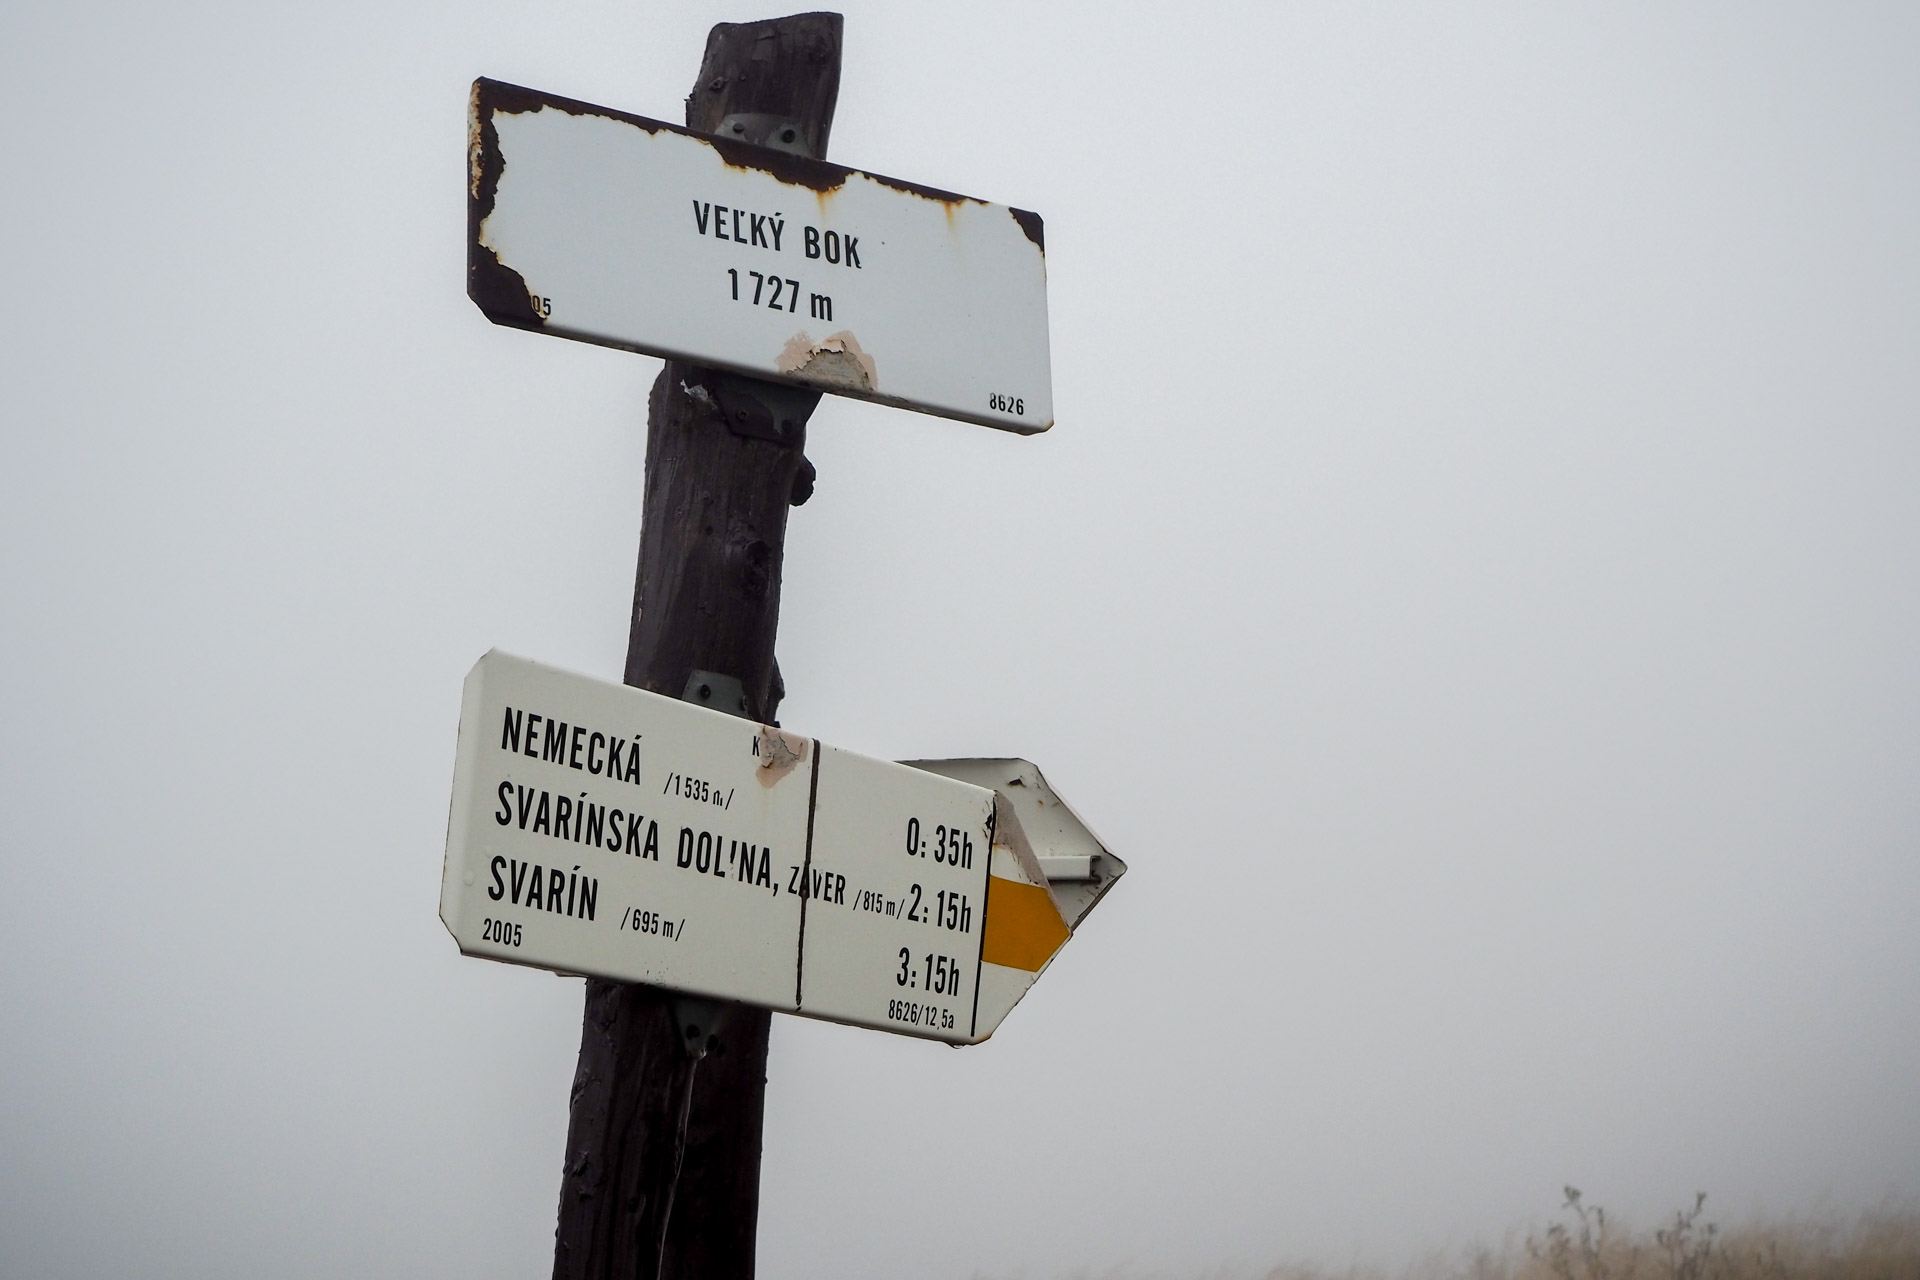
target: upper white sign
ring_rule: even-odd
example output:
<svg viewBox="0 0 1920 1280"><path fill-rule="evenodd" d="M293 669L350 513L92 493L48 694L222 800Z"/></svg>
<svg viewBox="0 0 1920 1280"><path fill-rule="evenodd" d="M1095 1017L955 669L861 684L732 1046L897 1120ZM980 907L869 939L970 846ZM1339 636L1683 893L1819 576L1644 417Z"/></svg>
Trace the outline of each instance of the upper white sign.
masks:
<svg viewBox="0 0 1920 1280"><path fill-rule="evenodd" d="M986 1039L1055 955L1094 901L1124 872L1023 761L950 761L905 765L864 757L782 730L631 688L576 675L496 652L483 657L466 680L441 900L441 917L466 954L568 972L638 982L960 1044Z"/></svg>
<svg viewBox="0 0 1920 1280"><path fill-rule="evenodd" d="M1053 422L1042 222L1034 214L481 78L473 87L470 128L469 294L493 321L1025 433L1045 431Z"/></svg>

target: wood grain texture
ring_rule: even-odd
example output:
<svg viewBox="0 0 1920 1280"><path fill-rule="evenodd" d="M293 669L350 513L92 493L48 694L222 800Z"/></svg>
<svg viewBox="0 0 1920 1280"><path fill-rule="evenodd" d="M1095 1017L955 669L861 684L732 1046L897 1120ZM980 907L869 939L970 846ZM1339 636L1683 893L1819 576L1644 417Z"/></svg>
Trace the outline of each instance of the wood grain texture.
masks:
<svg viewBox="0 0 1920 1280"><path fill-rule="evenodd" d="M656 988L588 979L580 1054L573 1089L555 1249L555 1280L652 1280L656 1277L745 1278L754 1268L769 1012L734 1005L711 1053L697 1061L681 1047L668 993ZM708 371L668 361L650 394L642 532L625 682L677 698L696 668L740 677L754 718L772 720L782 691L774 655L788 504L811 486L811 468L803 460L804 429L788 444L736 436L719 423L708 396L688 393ZM714 26L686 112L687 126L711 132L727 117L748 114L791 122L808 154L823 156L830 131L840 71L841 17L813 12L769 21ZM679 1120L691 1086L683 1159L675 1178Z"/></svg>

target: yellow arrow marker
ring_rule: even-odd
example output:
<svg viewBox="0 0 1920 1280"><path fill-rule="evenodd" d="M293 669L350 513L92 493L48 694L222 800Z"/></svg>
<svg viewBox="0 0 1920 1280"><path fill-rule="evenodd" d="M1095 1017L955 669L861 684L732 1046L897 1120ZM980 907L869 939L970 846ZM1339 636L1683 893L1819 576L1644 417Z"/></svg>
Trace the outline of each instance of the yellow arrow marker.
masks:
<svg viewBox="0 0 1920 1280"><path fill-rule="evenodd" d="M996 875L989 876L981 957L987 963L1038 973L1071 935L1046 887L1027 884Z"/></svg>

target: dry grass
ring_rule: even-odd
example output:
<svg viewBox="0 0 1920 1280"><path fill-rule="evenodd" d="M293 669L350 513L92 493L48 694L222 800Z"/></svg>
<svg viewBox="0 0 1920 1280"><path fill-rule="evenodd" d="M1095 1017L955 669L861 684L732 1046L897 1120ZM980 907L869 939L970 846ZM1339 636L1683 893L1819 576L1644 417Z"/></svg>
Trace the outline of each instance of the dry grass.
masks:
<svg viewBox="0 0 1920 1280"><path fill-rule="evenodd" d="M1705 1194L1649 1231L1635 1231L1569 1186L1559 1222L1496 1248L1474 1247L1428 1257L1400 1271L1364 1266L1279 1265L1263 1272L1232 1268L1174 1275L1131 1267L1069 1273L1060 1280L1592 1280L1920 1280L1920 1200L1893 1204L1849 1218L1838 1214L1760 1221L1724 1230L1707 1216Z"/></svg>
<svg viewBox="0 0 1920 1280"><path fill-rule="evenodd" d="M1651 1231L1633 1231L1568 1187L1562 1219L1513 1246L1470 1249L1456 1256L1431 1258L1406 1270L1399 1280L1920 1280L1920 1203L1884 1207L1849 1219L1836 1216L1756 1223L1724 1230L1706 1216L1704 1194ZM1263 1280L1388 1280L1386 1274L1355 1269L1328 1271L1303 1267L1280 1267L1267 1272Z"/></svg>

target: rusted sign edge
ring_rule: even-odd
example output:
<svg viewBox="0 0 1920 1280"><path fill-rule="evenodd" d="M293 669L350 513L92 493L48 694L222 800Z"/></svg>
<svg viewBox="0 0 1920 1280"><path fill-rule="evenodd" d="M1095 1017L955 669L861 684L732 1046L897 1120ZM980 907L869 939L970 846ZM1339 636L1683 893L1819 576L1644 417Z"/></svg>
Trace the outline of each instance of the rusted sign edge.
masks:
<svg viewBox="0 0 1920 1280"><path fill-rule="evenodd" d="M468 152L468 238L467 290L470 299L493 323L537 331L545 329L544 320L536 311L522 275L501 262L496 252L482 244L482 226L494 209L499 181L505 168L487 90L496 83L481 79L475 81L470 92Z"/></svg>
<svg viewBox="0 0 1920 1280"><path fill-rule="evenodd" d="M988 206L995 202L694 130L642 116L482 77L474 81L471 93L470 131L469 221L473 244L478 244L478 227L492 208L503 164L493 118L495 113L520 114L552 108L571 114L600 116L633 125L651 133L668 132L692 138L713 147L730 166L762 171L789 185L803 186L825 195L839 189L850 177L861 176L902 192L947 205L974 204ZM1044 225L1040 214L1005 205L1026 236L1045 254ZM537 327L530 305L524 308L528 325Z"/></svg>
<svg viewBox="0 0 1920 1280"><path fill-rule="evenodd" d="M713 146L731 166L762 170L787 183L804 186L826 195L843 185L849 177L862 176L902 192L946 204L974 203L988 205L994 202L909 181L699 131L647 117L482 77L473 82L473 99L476 107L509 114L533 113L548 107L576 115L595 115L627 123L654 133L663 131L689 137ZM1023 226L1038 226L1038 215L1020 209L1015 212ZM1029 236L1039 242L1036 231Z"/></svg>

